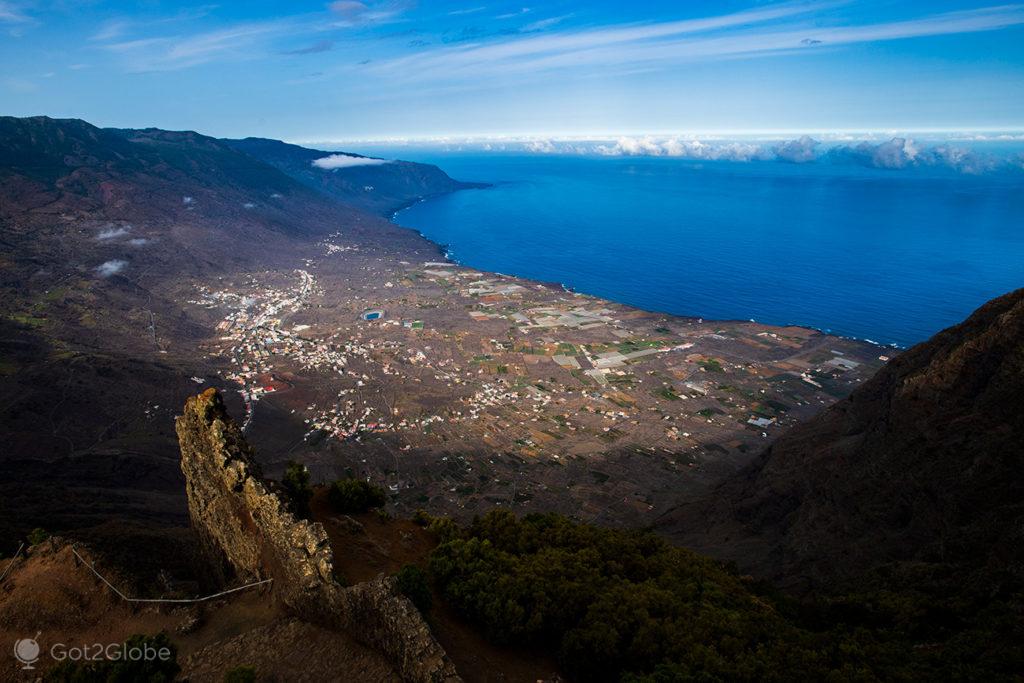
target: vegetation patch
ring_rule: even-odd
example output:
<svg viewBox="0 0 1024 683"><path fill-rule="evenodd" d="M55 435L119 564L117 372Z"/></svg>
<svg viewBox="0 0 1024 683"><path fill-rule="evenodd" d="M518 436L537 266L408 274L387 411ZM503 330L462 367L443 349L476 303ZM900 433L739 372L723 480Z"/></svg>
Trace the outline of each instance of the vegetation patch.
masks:
<svg viewBox="0 0 1024 683"><path fill-rule="evenodd" d="M712 358L706 360L698 361L698 364L705 370L709 372L724 373L725 371L719 360Z"/></svg>
<svg viewBox="0 0 1024 683"><path fill-rule="evenodd" d="M385 492L382 488L362 480L352 479L340 479L333 483L328 492L328 499L332 507L340 513L352 514L366 512L372 509L382 507L386 502Z"/></svg>
<svg viewBox="0 0 1024 683"><path fill-rule="evenodd" d="M664 341L660 340L626 340L618 343L616 349L619 353L626 354L632 353L643 350L662 348L666 345Z"/></svg>
<svg viewBox="0 0 1024 683"><path fill-rule="evenodd" d="M675 391L672 387L663 387L655 392L655 395L659 397L667 400L674 401L680 400L680 397Z"/></svg>
<svg viewBox="0 0 1024 683"><path fill-rule="evenodd" d="M50 533L41 528L34 528L28 535L27 539L30 546L33 546L42 543L50 538Z"/></svg>
<svg viewBox="0 0 1024 683"><path fill-rule="evenodd" d="M624 681L630 683L678 683L693 681L853 681L950 679L952 671L972 680L1010 679L1024 658L1019 651L986 647L985 641L1007 623L1012 607L991 618L987 627L950 638L950 612L910 594L875 593L797 603L711 559L672 546L649 532L601 528L575 522L553 513L519 518L507 510L493 510L461 530L450 520L434 518L429 524L440 540L429 561L429 571L441 595L455 610L480 627L491 642L539 648L557 656L565 674L571 681Z"/></svg>
<svg viewBox="0 0 1024 683"><path fill-rule="evenodd" d="M292 501L296 514L304 518L308 518L310 514L309 503L313 494L308 469L301 463L294 461L288 461L282 481L282 485Z"/></svg>
<svg viewBox="0 0 1024 683"><path fill-rule="evenodd" d="M432 604L432 596L427 575L419 566L409 564L402 567L396 575L397 587L400 592L411 600L421 613L425 614L430 611Z"/></svg>

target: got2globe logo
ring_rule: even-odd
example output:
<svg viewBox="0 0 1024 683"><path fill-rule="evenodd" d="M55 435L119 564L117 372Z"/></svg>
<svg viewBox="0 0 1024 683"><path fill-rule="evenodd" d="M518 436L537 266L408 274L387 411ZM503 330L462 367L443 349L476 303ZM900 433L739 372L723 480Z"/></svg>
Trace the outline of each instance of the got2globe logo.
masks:
<svg viewBox="0 0 1024 683"><path fill-rule="evenodd" d="M23 664L23 670L34 670L34 664L38 661L41 650L37 640L42 632L38 632L33 638L26 638L15 641L14 648L14 655L17 660Z"/></svg>
<svg viewBox="0 0 1024 683"><path fill-rule="evenodd" d="M109 643L91 643L76 645L57 642L50 647L47 653L55 662L86 662L115 661L138 662L169 661L173 656L173 652L168 646L159 646L146 642L133 642L130 638L127 642ZM22 664L22 670L33 670L43 651L38 641L41 631L33 637L15 640L13 652L15 659Z"/></svg>

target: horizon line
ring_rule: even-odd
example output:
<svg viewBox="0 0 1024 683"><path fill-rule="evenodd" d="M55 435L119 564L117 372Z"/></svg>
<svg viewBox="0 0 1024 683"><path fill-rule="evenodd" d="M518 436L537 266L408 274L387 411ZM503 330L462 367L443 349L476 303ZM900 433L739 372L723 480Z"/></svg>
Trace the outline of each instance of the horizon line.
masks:
<svg viewBox="0 0 1024 683"><path fill-rule="evenodd" d="M1024 125L1005 127L981 126L947 127L830 128L715 129L704 129L567 133L562 132L534 133L462 133L419 135L391 135L348 137L292 138L279 138L284 142L298 145L311 144L394 143L513 142L550 140L555 141L603 141L626 137L683 137L713 136L728 140L730 136L747 137L762 136L909 135L913 134L940 135L1000 134L1018 136L1024 136Z"/></svg>

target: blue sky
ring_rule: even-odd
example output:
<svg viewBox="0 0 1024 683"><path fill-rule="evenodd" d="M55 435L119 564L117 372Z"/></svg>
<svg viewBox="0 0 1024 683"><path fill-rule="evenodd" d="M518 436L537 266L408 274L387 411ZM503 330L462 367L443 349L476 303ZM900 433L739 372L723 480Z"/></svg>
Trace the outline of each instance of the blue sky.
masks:
<svg viewBox="0 0 1024 683"><path fill-rule="evenodd" d="M934 1L688 2L608 2L376 1L220 3L0 0L0 114L81 117L102 126L186 128L221 136L257 135L300 141L477 136L591 136L760 131L820 131L1024 130L1024 5Z"/></svg>

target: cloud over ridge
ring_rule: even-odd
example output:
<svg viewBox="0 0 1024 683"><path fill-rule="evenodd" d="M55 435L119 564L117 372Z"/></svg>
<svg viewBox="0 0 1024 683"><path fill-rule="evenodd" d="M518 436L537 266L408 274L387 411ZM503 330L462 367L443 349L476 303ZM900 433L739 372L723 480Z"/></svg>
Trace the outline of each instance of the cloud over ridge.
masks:
<svg viewBox="0 0 1024 683"><path fill-rule="evenodd" d="M380 165L392 163L390 160L375 158L354 156L343 154L333 154L331 155L317 159L311 162L313 166L326 170L333 170L352 167Z"/></svg>

